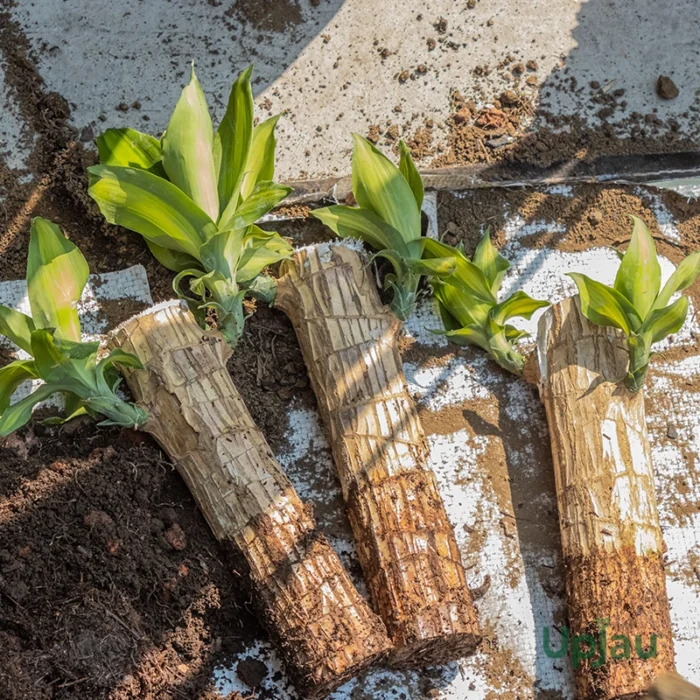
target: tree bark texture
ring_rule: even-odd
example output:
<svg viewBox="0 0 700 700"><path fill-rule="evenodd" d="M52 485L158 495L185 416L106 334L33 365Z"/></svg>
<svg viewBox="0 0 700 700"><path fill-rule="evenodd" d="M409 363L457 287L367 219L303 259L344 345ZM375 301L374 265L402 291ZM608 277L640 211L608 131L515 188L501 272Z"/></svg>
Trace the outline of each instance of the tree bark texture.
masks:
<svg viewBox="0 0 700 700"><path fill-rule="evenodd" d="M650 448L647 434L643 392L630 393L619 380L625 376L628 358L621 333L591 324L584 318L576 296L550 308L540 320L537 344L537 362L540 394L546 409L553 454L560 525L565 566L571 636L587 634L594 635L598 649L588 660L582 643L575 673L579 698L640 698L656 676L674 669L674 653L663 561L663 545L656 504ZM651 637L656 636L656 654L647 659L639 657L653 650ZM631 657L614 660L611 649L617 644L614 655ZM629 649L621 638L614 639L619 634L629 639Z"/></svg>
<svg viewBox="0 0 700 700"><path fill-rule="evenodd" d="M478 626L456 540L437 487L435 476L427 467L428 447L415 406L407 391L397 344L400 323L380 300L375 283L358 252L343 244L323 244L299 250L283 267L275 304L290 317L298 338L331 445L360 560L374 606L384 621L395 646L393 664L415 666L441 663L470 654L480 641Z"/></svg>
<svg viewBox="0 0 700 700"><path fill-rule="evenodd" d="M309 508L304 506L251 417L227 371L226 362L232 351L216 332L203 332L187 309L172 302L130 319L113 333L109 344L139 356L145 368L126 372L129 385L138 403L150 412L146 428L169 455L188 486L218 541L232 546L241 554L248 569L255 601L291 675L304 697L321 697L387 652L391 645L382 622L356 590L332 547L318 530Z"/></svg>

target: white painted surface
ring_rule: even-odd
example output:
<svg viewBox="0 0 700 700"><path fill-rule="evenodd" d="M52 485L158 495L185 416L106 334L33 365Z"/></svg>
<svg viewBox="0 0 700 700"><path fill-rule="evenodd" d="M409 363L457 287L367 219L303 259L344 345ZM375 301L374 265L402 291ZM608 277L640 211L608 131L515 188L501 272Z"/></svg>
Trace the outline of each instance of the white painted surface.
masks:
<svg viewBox="0 0 700 700"><path fill-rule="evenodd" d="M38 54L40 71L49 89L58 91L74 106L72 120L79 129L90 125L98 132L103 128L129 125L161 135L193 59L213 111L220 118L234 76L252 61L255 65L257 105L270 102L270 113L287 112L280 124L280 175L284 178L341 174L349 172L350 132L366 133L370 125L405 124L409 135L428 118L434 119L434 145L445 145L451 91L456 90L479 103L487 103L514 85L510 71L496 66L508 52L523 62L533 58L539 65L536 86L520 85L526 94L539 98L551 113L576 115L593 124L601 124L587 84L593 80L625 90L626 109L610 119L619 121L635 111L678 120L682 134L690 135L697 127L697 114L688 110L696 98L697 78L696 51L700 17L696 0L678 0L670 11L666 4L645 0L618 2L567 0L481 0L473 10L455 0L426 0L378 6L375 0L321 0L315 8L309 0L299 0L299 22L279 32L256 28L229 11L233 3L202 0L91 0L32 0L11 8ZM660 72L672 76L681 91L678 99L667 101L656 97L654 86ZM272 13L297 2L258 1ZM121 101L129 105L138 100L143 105L124 114L115 108ZM576 79L576 89L556 91L555 83ZM485 65L492 69L487 77L474 76L474 68ZM444 35L434 27L441 17L448 23ZM414 77L402 83L397 76L406 69ZM427 39L438 41L435 50L428 49ZM385 47L390 53L383 60L379 52ZM420 64L427 68L424 74L415 73Z"/></svg>

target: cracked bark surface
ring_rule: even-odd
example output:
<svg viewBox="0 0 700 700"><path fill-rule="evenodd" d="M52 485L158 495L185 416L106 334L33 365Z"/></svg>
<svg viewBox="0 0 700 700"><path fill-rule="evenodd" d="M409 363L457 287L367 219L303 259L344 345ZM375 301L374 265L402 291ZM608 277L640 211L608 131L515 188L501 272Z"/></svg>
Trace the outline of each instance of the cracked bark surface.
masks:
<svg viewBox="0 0 700 700"><path fill-rule="evenodd" d="M374 607L383 619L396 648L392 661L398 665L427 665L470 655L480 641L477 621L454 533L440 496L434 474L427 467L428 445L413 401L407 391L397 344L400 323L380 300L374 281L368 274L360 254L343 244L322 244L297 251L293 259L283 263L275 305L290 317L301 347L333 453L360 560Z"/></svg>
<svg viewBox="0 0 700 700"><path fill-rule="evenodd" d="M138 355L145 369L124 372L136 401L150 413L146 428L169 455L188 486L218 541L235 549L242 556L249 573L253 597L292 677L304 697L322 697L386 653L391 645L382 622L356 590L333 548L318 530L310 510L300 500L244 404L227 371L226 361L232 351L216 332L204 332L180 303L169 303L128 320L111 335L110 345Z"/></svg>
<svg viewBox="0 0 700 700"><path fill-rule="evenodd" d="M643 390L633 395L619 381L626 373L628 358L621 333L589 323L581 313L577 297L564 301L548 310L540 321L537 346L539 392L546 409L552 447L564 561L571 635L591 634L596 640L597 652L574 669L579 698L613 699L642 697L654 678L674 668L673 642L663 563L663 545L656 504L651 456L647 433ZM629 659L614 660L610 649L617 643L623 657L625 643L614 635L624 635L630 640ZM637 635L643 655L651 650L652 635L657 637L656 655L643 660L636 649Z"/></svg>

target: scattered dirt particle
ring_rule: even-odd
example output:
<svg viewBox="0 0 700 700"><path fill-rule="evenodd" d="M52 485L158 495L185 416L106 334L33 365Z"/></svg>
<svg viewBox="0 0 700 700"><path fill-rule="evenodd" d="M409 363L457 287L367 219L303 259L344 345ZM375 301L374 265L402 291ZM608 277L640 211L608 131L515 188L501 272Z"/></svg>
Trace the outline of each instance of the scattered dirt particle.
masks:
<svg viewBox="0 0 700 700"><path fill-rule="evenodd" d="M532 71L537 71L539 68L538 62L533 59L531 59L527 61L526 66L527 70Z"/></svg>
<svg viewBox="0 0 700 700"><path fill-rule="evenodd" d="M509 90L502 92L499 97L499 101L503 107L512 107L518 105L519 101L520 101L518 95L514 91Z"/></svg>
<svg viewBox="0 0 700 700"><path fill-rule="evenodd" d="M446 19L441 17L434 25L436 31L440 34L444 34L447 32L448 24Z"/></svg>
<svg viewBox="0 0 700 700"><path fill-rule="evenodd" d="M100 510L90 510L83 518L83 524L89 528L109 528L113 527L114 523L113 519L105 512Z"/></svg>
<svg viewBox="0 0 700 700"><path fill-rule="evenodd" d="M262 682L268 674L268 667L261 661L252 657L247 657L238 662L236 669L237 674L242 681L253 690L259 688Z"/></svg>
<svg viewBox="0 0 700 700"><path fill-rule="evenodd" d="M477 0L468 0L467 5L468 9L475 9L477 5Z"/></svg>
<svg viewBox="0 0 700 700"><path fill-rule="evenodd" d="M676 98L679 94L679 90L672 79L668 76L660 75L657 80L656 85L656 92L659 97L668 100Z"/></svg>
<svg viewBox="0 0 700 700"><path fill-rule="evenodd" d="M428 38L426 41L429 52L430 51L434 50L436 47L436 40L433 38Z"/></svg>
<svg viewBox="0 0 700 700"><path fill-rule="evenodd" d="M181 551L185 549L187 545L187 541L186 536L180 525L174 522L162 535L171 548L177 551Z"/></svg>
<svg viewBox="0 0 700 700"><path fill-rule="evenodd" d="M410 75L409 71L407 70L402 70L398 76L398 79L400 83L404 83L409 79Z"/></svg>
<svg viewBox="0 0 700 700"><path fill-rule="evenodd" d="M524 73L525 71L525 65L522 63L517 63L512 67L511 72L515 75L520 75Z"/></svg>
<svg viewBox="0 0 700 700"><path fill-rule="evenodd" d="M603 220L603 214L600 209L594 208L589 211L588 216L588 220L592 226L597 226L601 224Z"/></svg>

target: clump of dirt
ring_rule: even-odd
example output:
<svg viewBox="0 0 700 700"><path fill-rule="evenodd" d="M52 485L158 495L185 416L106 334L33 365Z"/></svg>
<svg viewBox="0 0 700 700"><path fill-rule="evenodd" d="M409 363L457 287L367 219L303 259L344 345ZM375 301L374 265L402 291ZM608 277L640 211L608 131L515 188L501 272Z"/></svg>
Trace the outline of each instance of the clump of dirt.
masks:
<svg viewBox="0 0 700 700"><path fill-rule="evenodd" d="M264 2L250 2L246 0L236 0L224 14L230 18L235 17L242 21L247 23L256 30L279 33L291 26L299 25L302 21L301 8L297 0L268 0Z"/></svg>
<svg viewBox="0 0 700 700"><path fill-rule="evenodd" d="M510 89L482 101L479 106L456 91L452 95L452 114L448 121L447 149L432 160L432 168L478 163L517 167L524 164L546 167L571 158L586 162L602 155L628 155L654 152L665 153L694 150L694 140L680 135L678 123L674 119L665 124L653 114L644 115L633 113L616 124L603 123L599 128L593 128L577 115L554 115L534 102L535 96L530 93ZM599 85L592 90L591 103L601 105L599 116L603 118L610 116L623 104L624 89L604 93ZM629 134L622 138L621 133Z"/></svg>

